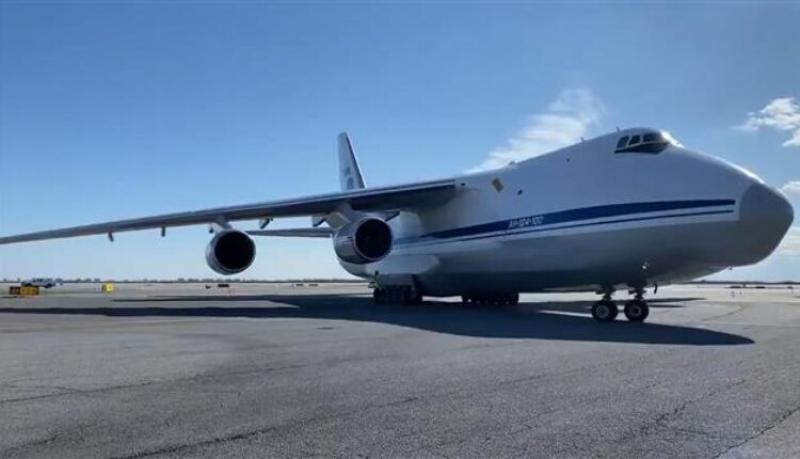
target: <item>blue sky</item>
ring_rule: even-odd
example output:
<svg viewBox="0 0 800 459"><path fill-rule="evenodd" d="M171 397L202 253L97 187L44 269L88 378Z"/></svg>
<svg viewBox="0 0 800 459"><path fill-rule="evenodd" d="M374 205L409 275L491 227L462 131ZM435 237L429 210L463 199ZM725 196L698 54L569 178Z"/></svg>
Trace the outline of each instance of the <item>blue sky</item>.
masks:
<svg viewBox="0 0 800 459"><path fill-rule="evenodd" d="M0 14L0 235L150 214L248 202L337 190L335 135L342 130L350 131L368 184L376 185L447 176L487 164L493 156L533 154L578 135L597 135L619 126L648 125L666 128L688 147L716 154L751 169L771 184L791 192L796 209L800 208L800 146L790 142L800 130L800 27L800 5L791 3L607 4L461 4L442 2L436 4L151 2L103 3L2 2ZM203 227L172 229L163 240L156 231L119 234L112 245L102 236L3 247L0 251L0 277L28 276L166 278L214 275L202 258L208 235ZM344 276L327 241L260 239L256 264L241 277ZM758 266L724 273L724 277L800 278L800 230L796 226L779 252Z"/></svg>

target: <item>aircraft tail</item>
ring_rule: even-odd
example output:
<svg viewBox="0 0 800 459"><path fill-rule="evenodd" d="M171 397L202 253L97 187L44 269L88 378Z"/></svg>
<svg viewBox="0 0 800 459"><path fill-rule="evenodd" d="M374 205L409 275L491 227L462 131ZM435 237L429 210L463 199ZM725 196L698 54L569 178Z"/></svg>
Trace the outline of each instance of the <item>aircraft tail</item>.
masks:
<svg viewBox="0 0 800 459"><path fill-rule="evenodd" d="M338 137L338 153L340 180L340 186L342 191L362 189L366 186L363 178L350 140L346 132L341 132Z"/></svg>
<svg viewBox="0 0 800 459"><path fill-rule="evenodd" d="M350 140L346 132L342 132L337 137L338 148L339 176L341 191L348 191L362 189L366 187L363 177ZM317 215L311 217L311 222L313 227L318 227L323 223L327 221L327 215Z"/></svg>

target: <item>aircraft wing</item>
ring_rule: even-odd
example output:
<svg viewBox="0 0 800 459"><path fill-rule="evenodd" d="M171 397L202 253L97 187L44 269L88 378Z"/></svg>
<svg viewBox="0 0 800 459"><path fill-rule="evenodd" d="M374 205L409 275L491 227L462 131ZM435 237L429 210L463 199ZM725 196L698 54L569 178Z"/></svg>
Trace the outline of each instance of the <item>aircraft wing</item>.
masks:
<svg viewBox="0 0 800 459"><path fill-rule="evenodd" d="M436 205L449 200L455 191L455 181L451 179L440 180L403 185L360 189L334 193L317 195L294 199L289 199L226 207L222 207L101 223L1 237L0 244L6 244L40 240L102 234L108 234L111 239L114 232L119 232L158 228L203 224L224 224L230 221L234 221L281 217L293 217L328 214L347 204L355 211L385 211L408 210Z"/></svg>

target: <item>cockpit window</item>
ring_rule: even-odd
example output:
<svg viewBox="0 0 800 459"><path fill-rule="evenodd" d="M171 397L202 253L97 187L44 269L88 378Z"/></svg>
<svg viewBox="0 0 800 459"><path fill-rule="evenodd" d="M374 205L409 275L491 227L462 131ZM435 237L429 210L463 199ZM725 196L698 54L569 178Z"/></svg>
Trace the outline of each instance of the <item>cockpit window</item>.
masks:
<svg viewBox="0 0 800 459"><path fill-rule="evenodd" d="M615 153L642 153L657 154L661 152L670 145L680 145L667 132L646 132L642 135L624 136L618 142Z"/></svg>

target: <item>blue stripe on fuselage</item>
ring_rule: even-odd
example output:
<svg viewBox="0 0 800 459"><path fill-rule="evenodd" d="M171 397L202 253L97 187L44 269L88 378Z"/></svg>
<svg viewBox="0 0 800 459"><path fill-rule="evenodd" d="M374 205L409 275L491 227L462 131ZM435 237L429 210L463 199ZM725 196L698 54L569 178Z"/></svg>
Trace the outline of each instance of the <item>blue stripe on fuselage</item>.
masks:
<svg viewBox="0 0 800 459"><path fill-rule="evenodd" d="M445 239L464 238L468 240L497 236L486 234L501 232L502 235L515 234L553 229L572 228L597 224L616 223L684 216L709 215L732 212L733 210L662 215L631 219L617 220L553 227L553 225L603 218L624 216L645 213L726 206L733 206L736 200L728 199L706 200L664 201L618 204L587 207L503 220L424 234L417 237L400 238L394 242L400 245L404 244L429 241L433 242Z"/></svg>

